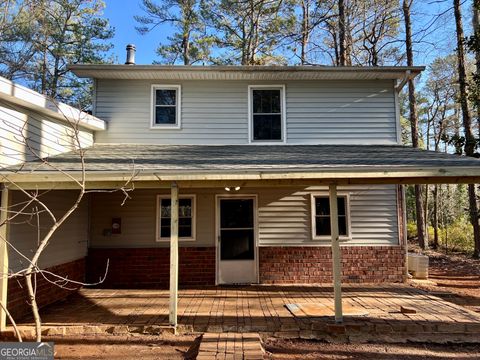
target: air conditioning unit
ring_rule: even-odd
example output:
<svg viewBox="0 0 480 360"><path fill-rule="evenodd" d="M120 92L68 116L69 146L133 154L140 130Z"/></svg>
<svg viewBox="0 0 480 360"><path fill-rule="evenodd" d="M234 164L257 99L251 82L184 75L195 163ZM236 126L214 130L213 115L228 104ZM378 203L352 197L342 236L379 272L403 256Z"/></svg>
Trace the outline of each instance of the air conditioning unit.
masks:
<svg viewBox="0 0 480 360"><path fill-rule="evenodd" d="M418 254L412 253L407 254L408 264L408 270L415 278L420 279L427 279L428 277L429 258L425 255Z"/></svg>

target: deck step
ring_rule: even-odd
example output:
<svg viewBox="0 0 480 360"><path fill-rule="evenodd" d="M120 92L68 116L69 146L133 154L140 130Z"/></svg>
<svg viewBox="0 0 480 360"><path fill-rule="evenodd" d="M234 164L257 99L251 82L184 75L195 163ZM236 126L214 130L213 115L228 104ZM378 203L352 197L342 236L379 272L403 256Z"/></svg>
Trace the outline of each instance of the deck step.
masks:
<svg viewBox="0 0 480 360"><path fill-rule="evenodd" d="M241 333L227 332L225 333L204 333L200 345L197 360L259 360L264 359L264 351L259 333Z"/></svg>

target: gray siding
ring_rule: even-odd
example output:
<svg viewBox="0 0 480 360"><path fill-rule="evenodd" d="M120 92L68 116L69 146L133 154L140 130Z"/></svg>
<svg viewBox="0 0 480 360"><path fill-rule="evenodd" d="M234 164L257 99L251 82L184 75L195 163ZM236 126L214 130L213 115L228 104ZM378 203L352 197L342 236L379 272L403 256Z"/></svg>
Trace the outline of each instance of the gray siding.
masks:
<svg viewBox="0 0 480 360"><path fill-rule="evenodd" d="M43 268L50 267L82 258L86 256L88 241L88 201L85 199L75 213L71 215L61 227L55 233L40 259L38 264ZM22 255L9 248L9 267L14 271L24 269L29 265L23 256L31 259L37 247L38 233L37 218L25 216L16 218L13 224L9 225L9 240ZM78 194L76 191L51 191L41 196L41 199L57 217L62 216L74 203ZM52 224L51 218L44 214L39 217L40 232L43 236ZM25 196L19 191L12 191L11 205L19 204L25 200ZM25 210L31 211L31 207Z"/></svg>
<svg viewBox="0 0 480 360"><path fill-rule="evenodd" d="M97 133L96 141L100 143L148 143L171 144L248 144L248 85L262 84L261 82L229 81L203 81L157 82L162 83L180 84L182 88L182 128L177 130L150 129L150 99L152 82L125 80L98 80L96 94L96 116L108 122L108 131ZM393 144L397 142L395 105L393 81L304 81L270 82L266 84L286 84L287 120L287 142L301 144L337 143L348 144Z"/></svg>
<svg viewBox="0 0 480 360"><path fill-rule="evenodd" d="M37 158L33 151L41 157L46 157L65 152L72 151L75 147L76 143L72 138L73 130L66 124L39 113L27 110L19 106L15 106L0 100L0 168L3 167L16 164ZM79 130L79 138L82 147L87 147L93 145L93 136L92 132L84 130Z"/></svg>
<svg viewBox="0 0 480 360"><path fill-rule="evenodd" d="M119 206L123 200L122 194L94 194L92 204L92 224L91 247L166 247L168 243L155 241L156 231L156 194L168 194L168 192L158 190L135 190L132 194L132 199L127 201L124 206ZM239 193L258 194L258 233L260 246L308 246L329 245L329 241L312 240L311 231L311 193L323 192L328 189L324 187L314 187L306 189L295 188L257 189L242 189ZM350 193L352 238L344 243L350 245L398 245L398 228L396 186L374 186L364 187L356 186L354 187L340 187L339 191ZM187 194L195 194L197 203L196 241L181 241L181 246L215 246L215 195L225 195L225 192L218 189L192 189L183 191ZM104 230L110 228L113 217L122 217L122 233L118 235L104 235Z"/></svg>

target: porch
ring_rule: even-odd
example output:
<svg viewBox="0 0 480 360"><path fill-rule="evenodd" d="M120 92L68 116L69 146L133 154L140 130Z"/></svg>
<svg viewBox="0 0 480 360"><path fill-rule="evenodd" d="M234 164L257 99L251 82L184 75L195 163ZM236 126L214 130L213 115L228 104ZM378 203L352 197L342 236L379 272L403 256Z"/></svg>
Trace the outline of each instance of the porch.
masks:
<svg viewBox="0 0 480 360"><path fill-rule="evenodd" d="M183 333L224 332L255 332L276 337L316 339L331 341L374 342L384 341L388 342L425 341L446 343L452 341L479 342L480 315L408 285L363 285L346 284L343 289L343 302L346 309L352 308L364 313L361 317L345 315L343 324L336 324L334 320L333 288L329 285L301 286L269 286L201 287L180 290L178 305L178 331ZM53 336L103 333L120 334L136 333L157 334L172 330L169 326L169 290L136 290L82 289L79 293L43 309L44 334ZM303 315L295 316L286 308L285 304L322 304L331 309L331 316L321 316L315 317ZM34 331L27 319L20 326L25 332ZM401 313L400 306L414 309L416 313Z"/></svg>

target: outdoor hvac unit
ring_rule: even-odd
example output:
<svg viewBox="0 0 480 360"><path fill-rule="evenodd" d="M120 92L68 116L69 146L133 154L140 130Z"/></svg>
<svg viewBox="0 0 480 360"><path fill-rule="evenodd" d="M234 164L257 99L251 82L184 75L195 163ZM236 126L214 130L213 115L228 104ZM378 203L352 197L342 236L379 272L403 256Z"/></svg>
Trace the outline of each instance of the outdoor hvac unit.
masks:
<svg viewBox="0 0 480 360"><path fill-rule="evenodd" d="M408 253L408 270L415 278L420 279L428 279L428 272L429 260L428 256L412 253Z"/></svg>

